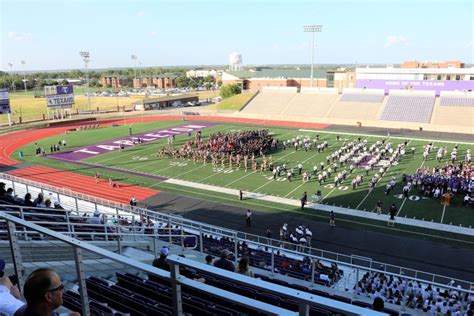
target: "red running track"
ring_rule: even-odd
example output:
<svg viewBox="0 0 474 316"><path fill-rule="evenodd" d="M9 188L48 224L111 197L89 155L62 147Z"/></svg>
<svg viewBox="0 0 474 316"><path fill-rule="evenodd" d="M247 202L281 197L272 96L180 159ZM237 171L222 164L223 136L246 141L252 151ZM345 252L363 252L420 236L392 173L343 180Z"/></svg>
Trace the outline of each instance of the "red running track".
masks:
<svg viewBox="0 0 474 316"><path fill-rule="evenodd" d="M191 121L197 121L201 120L217 122L250 124L268 126L280 126L300 128L309 128L320 129L327 128L328 124L254 119L211 116L161 116L129 117L112 119L108 119L101 121L87 121L66 123L60 126L23 131L0 135L0 167L11 166L21 163L11 157L15 150L29 143L45 138L59 134L64 133L68 130L76 128L84 125L97 124L101 126L109 126L113 124L126 124L144 122L149 122L185 119ZM12 171L10 174L55 186L68 188L74 191L110 200L124 203L128 203L131 196L135 195L138 200L143 199L158 193L159 191L132 186L124 184L119 184L121 188L113 188L105 181L96 185L94 178L65 171L39 166Z"/></svg>
<svg viewBox="0 0 474 316"><path fill-rule="evenodd" d="M44 183L50 185L63 188L67 188L73 191L97 197L108 200L127 204L132 196L136 196L137 200L142 200L159 193L159 191L118 182L119 187L111 187L108 182L108 179L103 179L98 183L95 182L95 178L69 172L41 166L35 166L29 168L19 169L9 172L9 174L15 176L38 182Z"/></svg>

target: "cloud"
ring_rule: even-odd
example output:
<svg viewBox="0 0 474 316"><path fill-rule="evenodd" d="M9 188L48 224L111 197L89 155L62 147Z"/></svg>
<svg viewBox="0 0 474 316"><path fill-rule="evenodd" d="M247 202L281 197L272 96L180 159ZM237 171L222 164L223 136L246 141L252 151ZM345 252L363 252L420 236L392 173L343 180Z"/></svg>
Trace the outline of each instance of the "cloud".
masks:
<svg viewBox="0 0 474 316"><path fill-rule="evenodd" d="M151 31L149 34L150 36L155 37L157 34L157 32L155 31Z"/></svg>
<svg viewBox="0 0 474 316"><path fill-rule="evenodd" d="M145 15L145 11L141 10L142 11L139 11L135 14L139 17L141 17Z"/></svg>
<svg viewBox="0 0 474 316"><path fill-rule="evenodd" d="M18 41L22 41L31 40L33 37L34 36L30 33L20 33L12 31L11 31L7 33L8 38L13 39Z"/></svg>
<svg viewBox="0 0 474 316"><path fill-rule="evenodd" d="M403 36L399 35L389 35L386 39L385 43L384 48L389 48L389 47L401 44L405 44L407 43L407 39Z"/></svg>

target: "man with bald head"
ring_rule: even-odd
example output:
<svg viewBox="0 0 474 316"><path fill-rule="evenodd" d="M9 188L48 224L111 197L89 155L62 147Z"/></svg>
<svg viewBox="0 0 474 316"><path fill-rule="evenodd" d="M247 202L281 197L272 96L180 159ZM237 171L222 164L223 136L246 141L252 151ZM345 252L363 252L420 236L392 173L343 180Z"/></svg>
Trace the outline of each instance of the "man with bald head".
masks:
<svg viewBox="0 0 474 316"><path fill-rule="evenodd" d="M63 304L63 297L64 287L58 274L54 270L46 268L41 268L32 272L27 279L24 285L24 296L27 304L20 308L14 315L17 316L55 316L60 315L55 310ZM81 314L75 312L70 314L70 316L77 316Z"/></svg>

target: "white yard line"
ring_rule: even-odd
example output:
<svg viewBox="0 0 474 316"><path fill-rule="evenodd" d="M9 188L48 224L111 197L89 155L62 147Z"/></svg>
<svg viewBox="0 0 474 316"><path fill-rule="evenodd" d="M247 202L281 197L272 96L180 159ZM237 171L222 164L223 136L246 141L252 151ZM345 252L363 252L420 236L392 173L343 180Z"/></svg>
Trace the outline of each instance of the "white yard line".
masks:
<svg viewBox="0 0 474 316"><path fill-rule="evenodd" d="M397 213L396 212L396 216L399 216L400 213L407 199L408 198L404 198L404 199Z"/></svg>
<svg viewBox="0 0 474 316"><path fill-rule="evenodd" d="M443 211L440 223L442 224L444 219L446 207L446 205L444 205L443 210Z"/></svg>
<svg viewBox="0 0 474 316"><path fill-rule="evenodd" d="M436 140L432 139L414 138L407 137L389 136L394 139L406 140L408 139L417 141L436 142L455 144L473 145L474 143L470 142L451 141L447 140L442 140L438 139ZM339 135L345 135L362 136L371 137L386 138L386 136L379 135L363 134L350 133L346 132L341 132L323 131L317 130L299 129L299 131L318 133L334 134Z"/></svg>

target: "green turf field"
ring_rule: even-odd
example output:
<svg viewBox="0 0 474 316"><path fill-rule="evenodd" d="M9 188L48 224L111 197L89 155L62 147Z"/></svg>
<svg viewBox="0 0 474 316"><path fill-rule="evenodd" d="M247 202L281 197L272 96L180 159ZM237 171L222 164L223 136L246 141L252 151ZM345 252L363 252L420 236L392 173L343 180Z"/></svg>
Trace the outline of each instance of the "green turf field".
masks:
<svg viewBox="0 0 474 316"><path fill-rule="evenodd" d="M357 170L339 187L334 186L334 174L321 187L314 177L307 183L302 183L302 177L298 175L289 183L283 175L275 181L269 171L263 174L259 171L232 169L220 167L213 168L210 163L206 165L188 160L165 158L159 157L158 152L166 143L165 139L158 141L144 144L86 159L85 162L117 168L117 172L99 171L101 174L114 176L125 182L196 197L236 204L240 203L236 199L217 192L205 192L197 188L196 190L163 183L146 178L119 173L121 169L131 170L135 172L154 175L258 193L298 200L306 190L309 196L317 190L322 192L322 203L373 212L375 203L379 198L384 204L384 212L387 213L390 204L395 203L399 210L398 216L413 218L467 227L474 226L473 208L461 206L462 195L457 195L450 207L444 207L439 200L431 197L424 197L414 189L410 193L410 199L403 199L399 196L402 192L401 173L412 174L417 168L441 165L434 159L438 146L447 146L449 153L456 144L448 142L434 141L434 149L431 153L428 160L424 161L422 156L423 148L429 140L409 140L408 148L415 147L415 155L411 155L410 150L400 159L399 164L390 168L372 192L368 193L368 181L376 171L370 172L368 178L363 170ZM314 150L309 151L289 149L275 151L272 155L274 166L285 163L290 168L302 163L305 169L311 171L314 165L323 161L327 167L326 157L342 146L343 142L357 139L359 135L340 134L341 140L337 142L335 133L270 127L270 132L281 141L298 136L314 138L316 134L320 134L320 141L327 141L330 147L320 154ZM69 147L77 147L110 139L115 139L128 135L128 125L76 132L66 135L61 135L37 142L46 146L66 138ZM34 145L30 144L21 149L26 154L24 161L78 172L92 176L96 169L55 161L33 155ZM232 131L256 129L255 126L221 124L202 130L204 139L210 134L220 131ZM177 125L181 121L134 124L132 132L137 133ZM260 201L246 201L277 212L289 207ZM359 173L364 174L364 181L358 189L352 190L350 179ZM396 177L397 185L390 195L384 195L385 187L392 176ZM459 144L458 160L464 160L466 149L474 149L474 144ZM180 147L188 139L188 135L178 135L173 146ZM361 136L368 141L368 146L383 138L375 136ZM386 138L394 147L406 139Z"/></svg>

